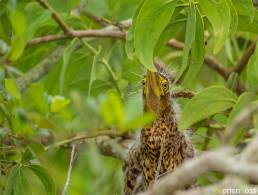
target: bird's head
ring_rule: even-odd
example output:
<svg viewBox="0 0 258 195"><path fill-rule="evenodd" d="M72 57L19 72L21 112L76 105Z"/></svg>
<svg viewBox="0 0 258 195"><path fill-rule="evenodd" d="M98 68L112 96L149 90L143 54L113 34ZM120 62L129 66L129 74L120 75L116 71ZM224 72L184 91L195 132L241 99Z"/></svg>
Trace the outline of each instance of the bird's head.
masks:
<svg viewBox="0 0 258 195"><path fill-rule="evenodd" d="M159 114L162 112L164 112L167 106L170 106L170 101L169 84L170 86L169 80L166 76L159 73L160 72L155 72L147 71L147 73L144 77L143 82L143 92L144 110L146 111L153 112L157 114Z"/></svg>

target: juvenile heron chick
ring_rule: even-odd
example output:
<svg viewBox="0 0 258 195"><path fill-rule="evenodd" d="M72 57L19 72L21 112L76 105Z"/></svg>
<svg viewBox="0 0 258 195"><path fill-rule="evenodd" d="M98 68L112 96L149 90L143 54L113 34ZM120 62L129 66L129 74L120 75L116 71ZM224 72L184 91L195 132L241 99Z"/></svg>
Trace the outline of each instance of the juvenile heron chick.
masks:
<svg viewBox="0 0 258 195"><path fill-rule="evenodd" d="M172 171L177 167L182 164L185 159L194 157L194 152L192 144L184 134L178 130L176 111L173 105L169 91L169 87L170 83L168 78L164 75L158 72L147 71L147 73L143 80L143 106L144 112L153 112L157 118L149 125L143 128L141 131L139 143L137 143L130 149L128 158L124 165L125 179L125 187L124 189L125 195L131 195L147 189L154 184L156 180L166 173Z"/></svg>

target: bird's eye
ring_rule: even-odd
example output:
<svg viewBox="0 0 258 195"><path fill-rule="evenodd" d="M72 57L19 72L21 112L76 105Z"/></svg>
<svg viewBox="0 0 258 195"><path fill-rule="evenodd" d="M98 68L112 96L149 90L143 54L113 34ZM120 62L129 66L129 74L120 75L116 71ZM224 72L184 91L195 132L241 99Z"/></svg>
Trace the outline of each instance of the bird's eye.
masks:
<svg viewBox="0 0 258 195"><path fill-rule="evenodd" d="M145 85L146 84L146 80L144 78L142 81L142 85Z"/></svg>
<svg viewBox="0 0 258 195"><path fill-rule="evenodd" d="M167 82L166 82L162 84L163 90L168 91L169 86Z"/></svg>

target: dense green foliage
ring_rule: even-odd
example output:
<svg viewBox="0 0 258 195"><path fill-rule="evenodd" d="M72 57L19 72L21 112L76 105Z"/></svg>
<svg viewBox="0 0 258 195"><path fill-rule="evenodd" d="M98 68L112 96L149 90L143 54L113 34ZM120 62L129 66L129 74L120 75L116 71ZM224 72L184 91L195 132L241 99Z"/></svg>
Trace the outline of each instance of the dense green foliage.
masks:
<svg viewBox="0 0 258 195"><path fill-rule="evenodd" d="M182 109L178 126L181 131L192 127L195 131L192 140L197 150L205 150L219 147L223 139L224 132L242 110L250 104L258 103L258 49L254 42L258 33L258 11L254 6L252 0L83 0L48 0L47 8L41 5L47 0L0 0L0 166L0 194L10 195L47 194L61 194L66 180L71 151L71 143L59 147L52 145L81 133L93 134L99 131L108 130L123 133L134 131L152 121L155 116L151 113L142 114L141 81L146 69L155 70L154 61L162 62L168 72L176 72L175 82L171 85L171 92L192 91L197 94L191 99L178 98L177 102ZM97 138L76 142L76 157L73 165L67 194L95 194L99 195L122 194L123 188L122 161L112 157L101 155ZM245 128L239 127L238 133L228 140L232 146L249 141L245 138L252 136L258 127L257 115ZM121 37L110 35L101 38L93 34L83 38L73 33L69 34L60 21L73 30L105 29L104 33L111 31L120 33ZM212 181L221 179L221 175L202 176L198 182L204 186ZM179 48L173 44L167 44L171 37L184 43L184 48ZM56 38L51 41L43 37L42 42L35 42L35 38L51 34ZM116 143L111 145L118 150L123 146ZM131 25L122 21L132 19ZM61 36L66 33L66 37L60 39L55 37ZM59 18L55 19L55 13Z"/></svg>

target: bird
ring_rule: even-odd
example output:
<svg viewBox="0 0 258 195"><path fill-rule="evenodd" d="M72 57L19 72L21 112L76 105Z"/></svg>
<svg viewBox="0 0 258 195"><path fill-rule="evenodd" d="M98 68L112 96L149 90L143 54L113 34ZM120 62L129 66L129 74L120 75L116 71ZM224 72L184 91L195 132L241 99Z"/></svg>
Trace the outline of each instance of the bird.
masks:
<svg viewBox="0 0 258 195"><path fill-rule="evenodd" d="M143 112L152 112L155 116L154 121L141 129L138 140L133 144L129 150L129 154L123 165L124 177L124 195L132 195L148 189L159 179L164 175L174 170L183 163L186 159L194 157L194 148L189 138L182 132L178 130L177 107L173 98L171 97L170 92L171 78L163 71L159 71L154 72L148 70L142 81Z"/></svg>

